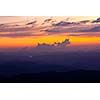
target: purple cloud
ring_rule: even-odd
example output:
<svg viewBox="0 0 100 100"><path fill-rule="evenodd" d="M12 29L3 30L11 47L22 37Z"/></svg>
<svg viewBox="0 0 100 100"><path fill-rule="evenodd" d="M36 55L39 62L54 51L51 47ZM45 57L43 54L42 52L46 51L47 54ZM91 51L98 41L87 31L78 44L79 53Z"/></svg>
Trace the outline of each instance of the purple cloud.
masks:
<svg viewBox="0 0 100 100"><path fill-rule="evenodd" d="M55 24L52 25L54 26L63 26L72 25L73 23L74 22L69 22L61 21Z"/></svg>
<svg viewBox="0 0 100 100"><path fill-rule="evenodd" d="M100 22L100 18L95 19L97 20L92 21L92 23L96 23Z"/></svg>

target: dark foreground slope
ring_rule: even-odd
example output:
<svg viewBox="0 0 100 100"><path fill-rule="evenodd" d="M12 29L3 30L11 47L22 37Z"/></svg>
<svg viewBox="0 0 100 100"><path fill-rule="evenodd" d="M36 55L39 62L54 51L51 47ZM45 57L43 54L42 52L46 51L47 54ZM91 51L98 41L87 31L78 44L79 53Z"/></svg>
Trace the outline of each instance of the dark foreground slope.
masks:
<svg viewBox="0 0 100 100"><path fill-rule="evenodd" d="M52 71L48 72L34 73L23 73L21 74L8 77L4 76L0 76L0 82L3 83L100 83L100 71L96 71L82 70L76 70L78 71L63 72L58 72Z"/></svg>

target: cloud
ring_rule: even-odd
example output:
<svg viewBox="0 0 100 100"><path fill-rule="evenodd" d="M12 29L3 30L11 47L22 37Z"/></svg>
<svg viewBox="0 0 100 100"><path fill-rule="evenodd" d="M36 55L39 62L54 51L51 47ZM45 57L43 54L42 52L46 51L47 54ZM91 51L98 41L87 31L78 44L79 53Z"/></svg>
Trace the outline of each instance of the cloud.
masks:
<svg viewBox="0 0 100 100"><path fill-rule="evenodd" d="M80 31L82 32L100 32L100 26L96 26L90 29L82 30Z"/></svg>
<svg viewBox="0 0 100 100"><path fill-rule="evenodd" d="M68 35L73 36L81 36L83 34L79 34L73 33L74 34L71 33Z"/></svg>
<svg viewBox="0 0 100 100"><path fill-rule="evenodd" d="M92 23L96 23L100 22L100 18L95 19L97 20L92 21Z"/></svg>
<svg viewBox="0 0 100 100"><path fill-rule="evenodd" d="M10 26L6 24L0 24L0 30L6 28Z"/></svg>
<svg viewBox="0 0 100 100"><path fill-rule="evenodd" d="M0 24L0 27L6 25L4 24Z"/></svg>
<svg viewBox="0 0 100 100"><path fill-rule="evenodd" d="M54 34L61 33L72 32L76 32L76 28L71 29L73 28L68 28L64 29L66 28L62 29L64 28L57 29L59 28L54 28L52 29L47 29L43 31L48 32L48 34ZM78 28L77 27L77 29L78 29Z"/></svg>
<svg viewBox="0 0 100 100"><path fill-rule="evenodd" d="M79 26L75 27L62 27L58 28L60 27L48 29L44 30L44 31L49 33L50 34L65 33L70 32L81 32L81 30L85 29L82 27L77 27ZM86 27L86 29L87 29L87 28Z"/></svg>
<svg viewBox="0 0 100 100"><path fill-rule="evenodd" d="M50 28L45 30L43 30L49 34L57 34L66 33L71 32L69 33L74 33L78 32L79 35L79 32L100 32L100 25L98 26L92 25L88 26L90 25L85 26L83 25L78 26L80 25L76 26L68 27L62 27L58 28L60 27L55 27L50 29Z"/></svg>
<svg viewBox="0 0 100 100"><path fill-rule="evenodd" d="M41 25L48 24L52 25L52 24L56 21L51 18L47 18L49 19L45 19Z"/></svg>
<svg viewBox="0 0 100 100"><path fill-rule="evenodd" d="M85 24L91 21L89 20L81 20L83 21L75 22L70 22L66 21L68 22L64 21L61 21L55 24L52 25L54 26L67 26L71 25L75 26L73 25Z"/></svg>
<svg viewBox="0 0 100 100"><path fill-rule="evenodd" d="M37 21L36 20L31 22L30 22L25 25L32 25L36 23Z"/></svg>
<svg viewBox="0 0 100 100"><path fill-rule="evenodd" d="M85 24L91 21L89 20L83 20L78 23L83 24Z"/></svg>
<svg viewBox="0 0 100 100"><path fill-rule="evenodd" d="M43 43L42 44L38 43L39 44L35 47L37 48L41 48L48 49L58 47L66 47L69 43L70 45L70 40L68 39L63 40L65 41L59 42L54 42L53 44L49 44Z"/></svg>
<svg viewBox="0 0 100 100"><path fill-rule="evenodd" d="M18 25L20 26L15 26L16 23L12 24L14 25L10 24L0 24L0 37L19 37L34 36L40 36L42 35L40 34L45 35L45 33L49 34L47 35L56 34L66 33L71 32L69 33L73 32L71 33L78 32L100 32L100 24L97 28L97 24L93 24L85 25L87 23L92 22L89 20L84 20L76 22L64 21L66 20L62 21L56 22L51 18L47 18L49 19L46 19L42 22L45 22L45 27L44 25L42 26L40 22L40 25L35 24L35 22L36 24L38 20L35 20L30 22L26 24L25 22L23 26L23 24ZM34 25L34 26L36 25L36 27L33 28L27 25ZM95 19L95 22L99 22L100 20L100 19L99 17L96 21ZM33 34L36 32L37 32L37 34ZM75 34L75 36L79 36L77 35ZM39 35L38 33L39 31ZM73 33L72 35L74 35Z"/></svg>
<svg viewBox="0 0 100 100"><path fill-rule="evenodd" d="M54 26L64 26L73 25L75 23L73 22L69 22L61 21L55 24L52 25Z"/></svg>
<svg viewBox="0 0 100 100"><path fill-rule="evenodd" d="M0 32L14 32L23 31L27 31L31 29L30 27L16 27L18 28L10 27L5 28L7 27L0 27Z"/></svg>
<svg viewBox="0 0 100 100"><path fill-rule="evenodd" d="M15 33L8 33L6 34L0 34L0 37L14 37L12 38L17 37L22 37L33 36L33 34L31 33L17 33L19 34Z"/></svg>
<svg viewBox="0 0 100 100"><path fill-rule="evenodd" d="M25 37L38 36L43 36L45 34L34 34L30 32L31 33L27 32L23 32L25 33L6 33L0 34L0 37L7 37L14 38Z"/></svg>
<svg viewBox="0 0 100 100"><path fill-rule="evenodd" d="M59 33L63 31L57 28L52 28L54 29L48 29L44 30L45 32L54 33Z"/></svg>
<svg viewBox="0 0 100 100"><path fill-rule="evenodd" d="M45 20L43 21L45 22L49 22L53 20L50 18Z"/></svg>
<svg viewBox="0 0 100 100"><path fill-rule="evenodd" d="M34 28L34 29L31 27L26 26L24 25L25 26L21 25L18 26L5 24L0 24L0 37L8 37L15 38L20 37L24 37L37 36L43 36L42 32L41 34L39 33L34 33L40 30L41 28L42 27ZM31 23L30 22L30 24L31 24Z"/></svg>

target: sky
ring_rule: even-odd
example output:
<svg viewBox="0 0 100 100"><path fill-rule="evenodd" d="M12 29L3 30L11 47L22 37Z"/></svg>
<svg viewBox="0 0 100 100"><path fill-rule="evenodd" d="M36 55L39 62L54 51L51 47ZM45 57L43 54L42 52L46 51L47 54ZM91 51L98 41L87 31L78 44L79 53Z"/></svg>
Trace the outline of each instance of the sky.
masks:
<svg viewBox="0 0 100 100"><path fill-rule="evenodd" d="M71 16L73 17L67 16L39 16L41 17L37 16L0 16L0 23L8 23L20 21L25 21L33 19L38 17L38 20L43 20L44 19L53 17L55 19L60 20L69 18L69 20L77 21L84 20L92 20L97 18L100 16Z"/></svg>
<svg viewBox="0 0 100 100"><path fill-rule="evenodd" d="M72 46L79 45L96 44L96 45L100 44L100 21L99 16L0 16L0 48L20 47L35 46L39 43L43 43L52 44L55 42L61 42L65 40L66 38L70 38L71 44Z"/></svg>

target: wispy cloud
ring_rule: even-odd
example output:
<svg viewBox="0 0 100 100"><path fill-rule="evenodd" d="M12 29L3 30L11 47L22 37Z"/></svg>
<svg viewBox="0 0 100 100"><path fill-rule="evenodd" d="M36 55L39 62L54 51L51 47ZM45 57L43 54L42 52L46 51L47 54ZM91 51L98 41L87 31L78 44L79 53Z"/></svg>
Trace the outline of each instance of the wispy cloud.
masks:
<svg viewBox="0 0 100 100"><path fill-rule="evenodd" d="M19 37L24 37L31 36L35 36L31 33L6 33L8 34L4 33L6 34L0 34L0 37L14 37L12 38Z"/></svg>
<svg viewBox="0 0 100 100"><path fill-rule="evenodd" d="M100 32L100 26L96 26L90 29L80 30L82 32Z"/></svg>
<svg viewBox="0 0 100 100"><path fill-rule="evenodd" d="M66 26L76 24L73 22L69 22L61 21L55 24L52 25L54 26Z"/></svg>
<svg viewBox="0 0 100 100"><path fill-rule="evenodd" d="M86 24L91 21L89 20L83 20L78 23L82 24Z"/></svg>
<svg viewBox="0 0 100 100"><path fill-rule="evenodd" d="M30 22L25 25L32 25L36 23L37 21L36 20L31 22Z"/></svg>
<svg viewBox="0 0 100 100"><path fill-rule="evenodd" d="M50 17L49 19L45 19L44 22L49 22L53 20L51 19Z"/></svg>
<svg viewBox="0 0 100 100"><path fill-rule="evenodd" d="M99 23L100 22L100 18L96 18L98 19L92 21L92 23Z"/></svg>

